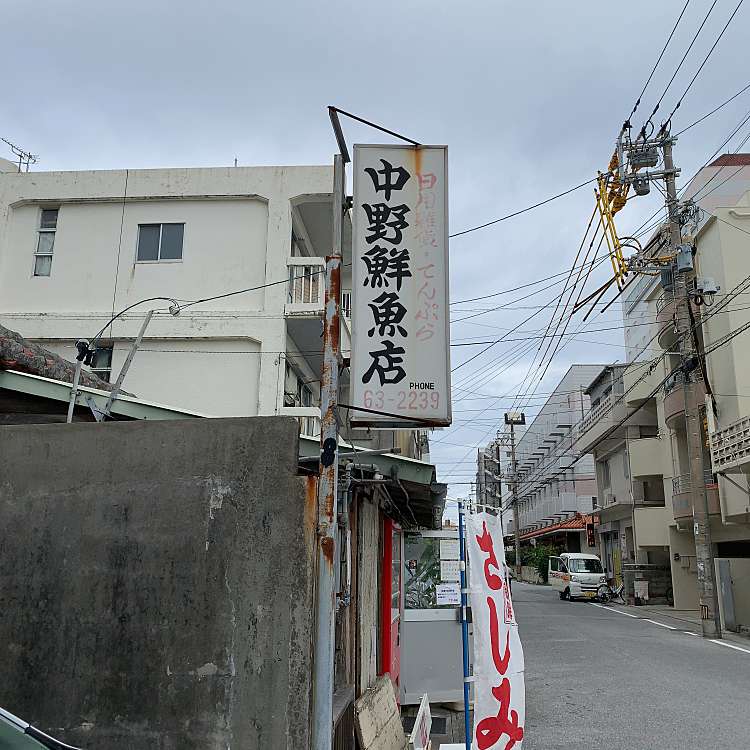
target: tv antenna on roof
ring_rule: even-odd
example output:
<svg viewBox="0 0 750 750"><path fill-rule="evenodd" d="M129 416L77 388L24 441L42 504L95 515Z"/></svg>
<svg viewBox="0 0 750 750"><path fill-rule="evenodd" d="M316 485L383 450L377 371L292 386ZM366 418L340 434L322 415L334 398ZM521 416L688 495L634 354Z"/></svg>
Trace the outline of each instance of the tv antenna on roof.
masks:
<svg viewBox="0 0 750 750"><path fill-rule="evenodd" d="M4 138L0 137L0 140L9 146L14 155L18 160L18 172L27 171L28 173L30 164L36 164L38 160L38 155L35 155L17 146ZM21 168L25 166L25 170Z"/></svg>

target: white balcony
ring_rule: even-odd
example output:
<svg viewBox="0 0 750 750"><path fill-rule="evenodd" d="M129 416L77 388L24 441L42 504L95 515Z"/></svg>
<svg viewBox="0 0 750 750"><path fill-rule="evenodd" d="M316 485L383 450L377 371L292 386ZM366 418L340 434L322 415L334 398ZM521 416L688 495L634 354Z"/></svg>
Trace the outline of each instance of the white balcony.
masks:
<svg viewBox="0 0 750 750"><path fill-rule="evenodd" d="M663 449L661 440L658 438L641 438L629 441L628 445L631 473L633 477L637 479L648 476L657 476L663 474L663 465L662 461Z"/></svg>
<svg viewBox="0 0 750 750"><path fill-rule="evenodd" d="M692 479L689 473L673 477L672 484L672 505L673 515L676 521L690 521L693 517ZM710 515L721 515L718 487L710 470L704 470L704 480L708 504L708 511Z"/></svg>
<svg viewBox="0 0 750 750"><path fill-rule="evenodd" d="M285 309L286 315L322 315L323 311L325 280L325 259L314 257L290 257L287 261L289 276Z"/></svg>
<svg viewBox="0 0 750 750"><path fill-rule="evenodd" d="M577 452L584 453L590 452L602 439L611 428L625 417L625 407L624 400L621 395L614 396L610 395L603 399L584 416L579 423L577 430L576 443Z"/></svg>
<svg viewBox="0 0 750 750"><path fill-rule="evenodd" d="M282 415L295 417L300 422L300 435L317 438L320 437L320 430L321 426L320 417L320 406L308 407L300 406L302 407L284 407L280 410Z"/></svg>
<svg viewBox="0 0 750 750"><path fill-rule="evenodd" d="M660 360L656 360L656 364L647 362L634 362L623 372L623 387L626 394L625 399L628 406L637 406L649 398L663 377L662 373L663 367Z"/></svg>
<svg viewBox="0 0 750 750"><path fill-rule="evenodd" d="M639 547L665 547L669 545L669 529L670 519L669 508L665 506L634 508L635 535Z"/></svg>

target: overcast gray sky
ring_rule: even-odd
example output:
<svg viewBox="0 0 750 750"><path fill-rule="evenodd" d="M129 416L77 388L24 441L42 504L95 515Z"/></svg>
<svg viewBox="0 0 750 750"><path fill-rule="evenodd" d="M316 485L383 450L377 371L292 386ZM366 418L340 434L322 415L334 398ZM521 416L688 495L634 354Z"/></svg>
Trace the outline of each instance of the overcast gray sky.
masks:
<svg viewBox="0 0 750 750"><path fill-rule="evenodd" d="M5 72L0 135L40 155L39 170L228 165L237 157L242 165L329 163L335 146L325 107L333 103L424 142L450 145L451 231L466 229L540 200L605 171L620 125L629 112L683 4L683 0L632 1L624 5L596 2L428 2L421 0L362 2L146 2L111 3L76 0L4 0L0 65ZM451 298L457 300L488 294L551 275L570 267L593 206L592 189L588 187L515 219L454 239L451 245ZM468 492L475 465L475 447L491 438L530 366L532 353L513 361L513 343L503 343L455 372L454 427L434 434L432 456L455 497ZM748 9L743 6L674 118L673 133L712 109L747 83ZM516 305L453 324L453 341L501 334L556 296L560 286L531 295L537 287L479 302L453 306L454 319L524 296ZM735 127L750 106L750 91L679 139L675 155L685 177L691 175ZM560 351L536 392L547 393L571 363L624 359L621 330L583 333ZM633 122L638 127L649 113L711 3L706 0L692 1ZM663 104L661 112L672 108L737 3L720 0ZM628 234L658 207L659 194L631 202L619 216L621 234ZM621 325L618 307L589 321L591 329ZM373 132L346 124L349 141L373 142ZM552 310L545 310L520 329L526 332L545 327ZM454 367L480 349L469 346L453 349Z"/></svg>

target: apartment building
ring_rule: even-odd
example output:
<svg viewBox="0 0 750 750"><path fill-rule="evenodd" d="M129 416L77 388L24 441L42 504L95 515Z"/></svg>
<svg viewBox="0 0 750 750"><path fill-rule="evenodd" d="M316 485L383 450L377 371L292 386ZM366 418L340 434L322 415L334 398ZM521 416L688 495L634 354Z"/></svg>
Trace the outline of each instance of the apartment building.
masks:
<svg viewBox="0 0 750 750"><path fill-rule="evenodd" d="M586 516L591 514L597 503L597 495L593 456L576 454L574 426L582 419L589 407L589 397L584 389L601 369L602 365L575 364L570 367L536 415L527 425L516 446L520 538L522 543L534 540L561 543L569 551L590 551L586 529ZM509 531L513 532L513 523L509 520Z"/></svg>
<svg viewBox="0 0 750 750"><path fill-rule="evenodd" d="M687 405L698 405L703 416L704 480L708 503L715 569L721 593L720 608L724 628L750 627L750 510L745 455L750 407L750 346L743 326L750 325L750 309L745 292L734 297L729 293L750 274L750 155L732 154L721 157L700 172L684 193L702 209L695 236L695 278L712 280L720 289L717 295L693 297L698 350L707 351L705 379L699 369L686 395L682 370L681 343L672 323L676 309L673 275L643 276L624 294L623 312L628 365L605 368L588 389L593 404L577 436L579 450L594 453L600 502L598 531L602 554L611 576L628 584L636 576L650 581L652 597L668 599L677 609L698 609L698 569L693 532L693 508L687 444L685 413ZM728 296L727 305L714 313L710 307ZM658 231L648 247L655 248L660 236Z"/></svg>
<svg viewBox="0 0 750 750"><path fill-rule="evenodd" d="M332 237L332 166L206 168L18 173L16 164L0 163L0 323L72 360L77 339L95 340L97 352L90 368L103 378L116 378L150 309L156 309L122 387L148 401L214 416L292 415L300 420L302 435L319 435L319 385L322 357L322 323L325 257L330 252ZM424 431L352 431L343 438L373 448L400 446L404 455L420 458L427 451ZM347 216L344 231L342 355L350 356L351 225ZM347 404L348 370L342 374L342 401Z"/></svg>
<svg viewBox="0 0 750 750"><path fill-rule="evenodd" d="M620 583L623 578L623 566L639 563L641 567L651 565L653 570L667 570L669 563L667 551L665 497L660 455L662 446L658 439L658 418L654 401L639 402L642 391L626 393L626 379L633 379L643 371L640 366L607 365L599 371L585 390L590 399L590 409L577 427L576 443L578 451L593 455L598 498L597 513L597 529L599 552L608 577ZM666 599L667 585L663 584L661 593Z"/></svg>

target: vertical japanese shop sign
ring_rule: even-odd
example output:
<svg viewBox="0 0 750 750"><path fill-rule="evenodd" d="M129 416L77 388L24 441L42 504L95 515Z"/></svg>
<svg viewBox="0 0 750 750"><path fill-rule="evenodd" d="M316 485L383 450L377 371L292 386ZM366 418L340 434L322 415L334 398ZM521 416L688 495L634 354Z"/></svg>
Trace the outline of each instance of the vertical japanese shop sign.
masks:
<svg viewBox="0 0 750 750"><path fill-rule="evenodd" d="M466 538L470 576L470 602L472 610L474 639L474 705L473 750L520 750L524 734L525 712L524 659L506 574L504 543L500 521L496 516L486 513L466 514Z"/></svg>
<svg viewBox="0 0 750 750"><path fill-rule="evenodd" d="M396 427L425 426L425 419L440 427L451 424L449 342L447 189L447 147L437 146L354 145L352 339L351 384L352 404L372 411L352 411L353 426Z"/></svg>

